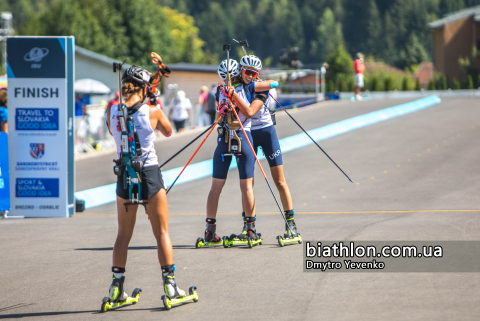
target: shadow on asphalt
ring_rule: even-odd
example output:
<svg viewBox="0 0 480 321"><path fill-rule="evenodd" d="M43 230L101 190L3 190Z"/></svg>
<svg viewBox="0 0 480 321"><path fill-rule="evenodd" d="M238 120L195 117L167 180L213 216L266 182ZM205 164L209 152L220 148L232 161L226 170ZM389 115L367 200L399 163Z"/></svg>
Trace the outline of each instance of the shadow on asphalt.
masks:
<svg viewBox="0 0 480 321"><path fill-rule="evenodd" d="M101 248L78 248L74 250L85 251L113 251L113 247L103 247ZM134 247L128 247L128 250L156 250L158 246L136 246ZM196 248L192 245L173 245L174 250L175 249L194 249Z"/></svg>
<svg viewBox="0 0 480 321"><path fill-rule="evenodd" d="M18 303L20 304L16 304L8 307L0 308L0 312L2 312L14 309L21 308L32 305L35 305L32 303L28 304L22 303Z"/></svg>
<svg viewBox="0 0 480 321"><path fill-rule="evenodd" d="M113 247L102 247L100 248L78 248L74 250L83 251L113 251ZM128 250L156 250L158 246L136 246L134 247L129 247ZM173 245L173 249L196 249L194 245ZM213 249L220 248L224 248L223 245L217 245L213 246L206 246L202 247L202 249L206 249L210 248ZM262 247L271 246L268 248L282 248L277 245L273 243L271 244L266 244L264 243ZM240 245L238 246L233 246L229 248L247 249L251 249L246 245ZM287 245L285 246L289 246L291 245ZM291 244L294 245L296 244ZM258 246L253 246L256 247ZM1 309L0 312L2 311Z"/></svg>
<svg viewBox="0 0 480 321"><path fill-rule="evenodd" d="M51 316L59 315L78 314L84 314L88 313L95 314L101 314L100 310L88 310L86 311L60 311L48 312L26 313L12 314L0 315L0 319L9 319L30 317ZM155 308L133 309L121 309L121 308L108 311L109 314L113 312L149 311L154 312L169 311L162 307L157 307ZM18 304L13 306L0 309L0 313L1 312L12 309L24 307L33 304ZM186 302L180 305L190 304L195 302Z"/></svg>

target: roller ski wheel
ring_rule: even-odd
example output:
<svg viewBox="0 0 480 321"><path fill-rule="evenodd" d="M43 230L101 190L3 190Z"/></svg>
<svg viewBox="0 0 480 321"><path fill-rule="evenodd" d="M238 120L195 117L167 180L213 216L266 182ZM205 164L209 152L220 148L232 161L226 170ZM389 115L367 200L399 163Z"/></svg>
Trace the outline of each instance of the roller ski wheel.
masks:
<svg viewBox="0 0 480 321"><path fill-rule="evenodd" d="M224 240L217 235L216 232L216 225L207 223L204 237L202 239L201 237L197 239L195 247L197 248L213 246L224 245Z"/></svg>
<svg viewBox="0 0 480 321"><path fill-rule="evenodd" d="M215 246L224 245L224 241L225 240L221 239L217 242L205 242L207 241L203 238L199 237L196 242L195 247L196 248L208 247Z"/></svg>
<svg viewBox="0 0 480 321"><path fill-rule="evenodd" d="M282 236L278 235L277 238L278 243L280 247L284 247L284 243L285 244Z"/></svg>
<svg viewBox="0 0 480 321"><path fill-rule="evenodd" d="M297 233L293 235L292 234L288 234L288 236L277 236L278 243L280 247L283 247L285 245L290 245L295 243L302 244L303 241L301 236L300 233Z"/></svg>
<svg viewBox="0 0 480 321"><path fill-rule="evenodd" d="M231 246L230 239L229 237L225 236L223 238L222 236L223 246L225 248L227 248Z"/></svg>
<svg viewBox="0 0 480 321"><path fill-rule="evenodd" d="M166 310L169 310L176 305L178 305L188 301L193 300L194 302L198 302L199 298L198 294L196 290L196 286L191 286L189 289L189 294L190 295L178 296L174 298L170 298L166 295L162 295L161 299L162 299L164 306Z"/></svg>
<svg viewBox="0 0 480 321"><path fill-rule="evenodd" d="M228 244L229 242L229 247L235 246L248 245L249 249L257 245L262 245L263 240L260 236L260 234L257 234L258 238L251 237L247 236L243 238L239 238L238 235L232 234L229 239Z"/></svg>
<svg viewBox="0 0 480 321"><path fill-rule="evenodd" d="M103 313L108 311L109 310L116 309L124 306L136 304L139 300L140 296L140 293L143 291L139 288L135 288L131 296L128 297L124 300L115 301L111 301L109 297L105 297L103 298L100 312Z"/></svg>
<svg viewBox="0 0 480 321"><path fill-rule="evenodd" d="M195 244L195 248L200 248L204 245L203 238L199 237L199 239L198 237Z"/></svg>
<svg viewBox="0 0 480 321"><path fill-rule="evenodd" d="M189 289L189 295L192 296L193 296L192 299L194 302L198 302L199 298L198 297L198 293L196 291L196 286L191 286Z"/></svg>

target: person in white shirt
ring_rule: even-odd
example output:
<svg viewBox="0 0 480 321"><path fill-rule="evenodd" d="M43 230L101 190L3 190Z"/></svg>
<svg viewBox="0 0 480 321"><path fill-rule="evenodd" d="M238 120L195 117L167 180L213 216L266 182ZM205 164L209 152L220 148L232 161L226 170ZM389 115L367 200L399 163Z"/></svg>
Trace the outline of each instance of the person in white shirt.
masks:
<svg viewBox="0 0 480 321"><path fill-rule="evenodd" d="M188 121L190 126L192 126L191 120L192 108L191 101L186 97L186 93L183 91L178 91L175 98L172 101L170 108L170 114L169 116L173 119L175 127L177 132L181 132L185 130L185 124L188 119Z"/></svg>

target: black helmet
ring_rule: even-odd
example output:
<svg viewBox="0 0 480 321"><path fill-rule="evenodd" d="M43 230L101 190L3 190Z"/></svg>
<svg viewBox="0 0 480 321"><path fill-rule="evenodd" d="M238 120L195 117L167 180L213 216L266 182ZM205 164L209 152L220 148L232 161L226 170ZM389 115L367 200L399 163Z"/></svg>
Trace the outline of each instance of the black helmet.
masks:
<svg viewBox="0 0 480 321"><path fill-rule="evenodd" d="M122 79L122 83L125 82L133 82L143 86L149 83L151 75L152 74L140 66L134 65L125 70L123 74Z"/></svg>

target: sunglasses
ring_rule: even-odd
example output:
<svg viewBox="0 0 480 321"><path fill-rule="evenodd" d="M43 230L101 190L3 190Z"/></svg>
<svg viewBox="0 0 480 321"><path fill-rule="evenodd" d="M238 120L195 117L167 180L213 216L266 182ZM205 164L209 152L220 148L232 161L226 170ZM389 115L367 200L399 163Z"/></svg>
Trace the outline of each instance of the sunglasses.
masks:
<svg viewBox="0 0 480 321"><path fill-rule="evenodd" d="M254 77L258 76L258 72L253 71L248 69L243 69L244 74L248 76L252 76Z"/></svg>

